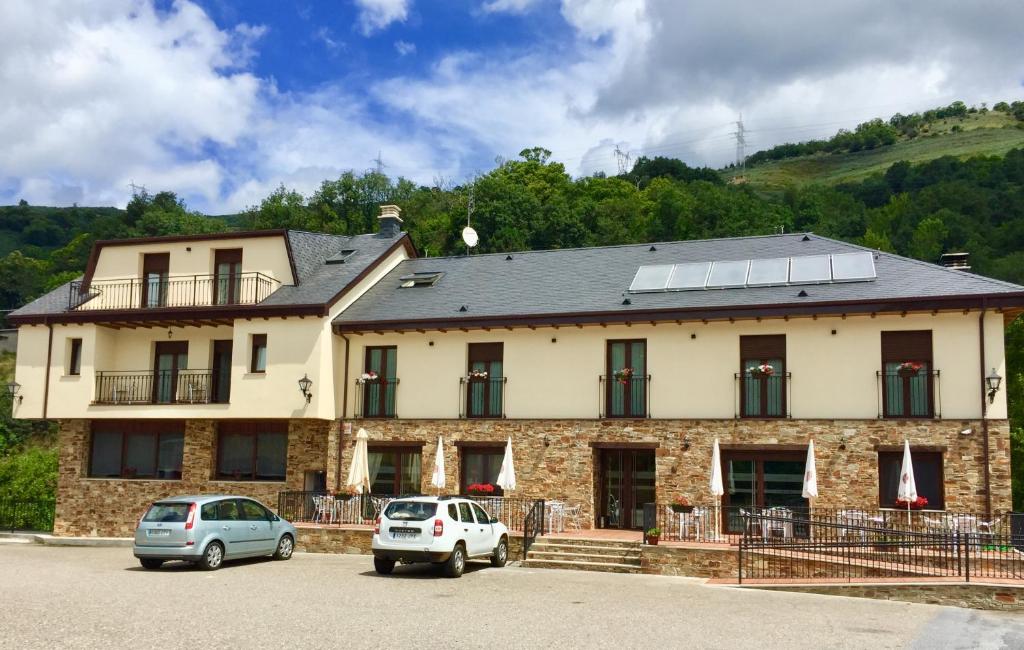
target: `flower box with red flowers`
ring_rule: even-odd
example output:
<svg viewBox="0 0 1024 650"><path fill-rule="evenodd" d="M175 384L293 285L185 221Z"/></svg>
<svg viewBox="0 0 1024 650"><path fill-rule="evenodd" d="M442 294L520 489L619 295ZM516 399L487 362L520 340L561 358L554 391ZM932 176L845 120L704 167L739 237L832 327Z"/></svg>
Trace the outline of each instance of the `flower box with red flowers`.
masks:
<svg viewBox="0 0 1024 650"><path fill-rule="evenodd" d="M615 371L613 374L614 379L620 383L623 384L627 383L633 377L634 373L634 369L629 367L625 367Z"/></svg>
<svg viewBox="0 0 1024 650"><path fill-rule="evenodd" d="M909 509L912 510L923 510L928 504L928 499L922 496L918 496L914 501L909 501L902 499L896 499L895 504L895 508L905 510Z"/></svg>
<svg viewBox="0 0 1024 650"><path fill-rule="evenodd" d="M748 371L753 378L765 378L773 376L775 371L774 367L769 364L762 364L748 368Z"/></svg>
<svg viewBox="0 0 1024 650"><path fill-rule="evenodd" d="M678 496L671 505L671 509L676 513L692 513L694 508L694 507L685 496Z"/></svg>
<svg viewBox="0 0 1024 650"><path fill-rule="evenodd" d="M471 495L478 495L485 496L492 495L495 490L494 486L491 484L484 484L478 483L467 486L466 491Z"/></svg>
<svg viewBox="0 0 1024 650"><path fill-rule="evenodd" d="M916 376L923 367L922 363L910 361L907 361L900 364L897 369L897 373L900 377L907 378Z"/></svg>

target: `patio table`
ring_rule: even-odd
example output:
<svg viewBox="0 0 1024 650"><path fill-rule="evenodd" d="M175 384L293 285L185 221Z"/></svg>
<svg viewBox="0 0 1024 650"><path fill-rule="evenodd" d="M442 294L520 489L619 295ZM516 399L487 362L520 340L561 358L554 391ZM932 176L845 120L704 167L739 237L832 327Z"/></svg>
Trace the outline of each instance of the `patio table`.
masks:
<svg viewBox="0 0 1024 650"><path fill-rule="evenodd" d="M545 503L546 530L549 532L565 532L565 503L560 501L550 501Z"/></svg>
<svg viewBox="0 0 1024 650"><path fill-rule="evenodd" d="M678 526L678 540L692 539L688 534L689 529L693 529L693 539L698 540L702 539L703 511L700 508L696 508L689 512L678 512L671 511L671 515L676 518Z"/></svg>

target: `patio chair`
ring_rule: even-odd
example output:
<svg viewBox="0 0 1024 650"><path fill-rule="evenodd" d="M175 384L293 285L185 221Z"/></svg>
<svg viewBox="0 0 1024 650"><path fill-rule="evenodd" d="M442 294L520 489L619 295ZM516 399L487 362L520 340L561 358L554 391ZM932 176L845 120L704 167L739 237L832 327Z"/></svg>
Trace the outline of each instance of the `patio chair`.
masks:
<svg viewBox="0 0 1024 650"><path fill-rule="evenodd" d="M768 509L765 514L769 517L762 521L764 538L780 537L788 539L793 537L793 512L788 508L781 506L777 506Z"/></svg>
<svg viewBox="0 0 1024 650"><path fill-rule="evenodd" d="M867 539L867 530L869 523L869 518L866 512L857 510L843 510L838 513L839 522L841 526L839 529L839 537L844 539L848 537L856 537L865 543Z"/></svg>
<svg viewBox="0 0 1024 650"><path fill-rule="evenodd" d="M566 506L564 509L564 516L576 531L581 530L581 524L580 519L582 506L578 504L571 506Z"/></svg>

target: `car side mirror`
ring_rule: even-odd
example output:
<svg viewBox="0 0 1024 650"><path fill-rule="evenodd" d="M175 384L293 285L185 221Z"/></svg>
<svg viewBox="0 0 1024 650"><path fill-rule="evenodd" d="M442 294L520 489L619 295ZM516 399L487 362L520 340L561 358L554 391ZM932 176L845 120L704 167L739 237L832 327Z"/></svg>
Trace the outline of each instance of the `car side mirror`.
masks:
<svg viewBox="0 0 1024 650"><path fill-rule="evenodd" d="M497 517L491 517L490 519L490 523L492 524L496 524L500 522L499 521Z"/></svg>

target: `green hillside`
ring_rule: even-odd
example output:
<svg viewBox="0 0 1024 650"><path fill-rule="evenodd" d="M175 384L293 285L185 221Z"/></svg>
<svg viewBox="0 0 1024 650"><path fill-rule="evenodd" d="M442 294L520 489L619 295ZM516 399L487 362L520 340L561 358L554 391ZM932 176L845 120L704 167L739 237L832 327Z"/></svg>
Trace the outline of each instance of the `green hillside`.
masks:
<svg viewBox="0 0 1024 650"><path fill-rule="evenodd" d="M1024 123L1004 112L971 113L961 118L950 118L930 123L913 138L902 136L893 144L872 149L853 152L821 153L761 163L748 168L742 176L735 170L724 170L723 175L733 183L746 183L760 191L777 192L790 185L802 186L813 183L834 184L860 181L873 174L883 172L893 163L899 161L919 163L950 155L963 159L981 155L1003 155L1012 149L1024 146Z"/></svg>

